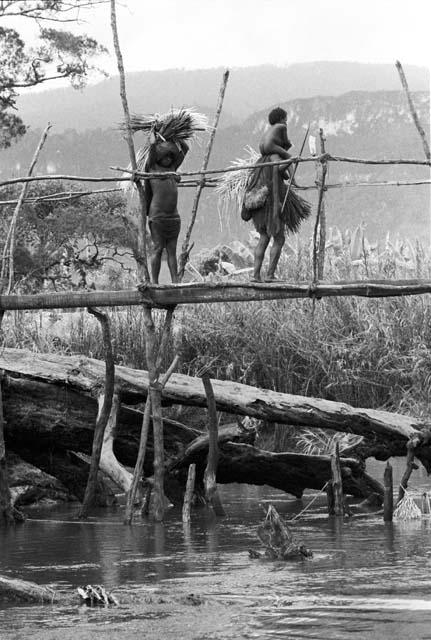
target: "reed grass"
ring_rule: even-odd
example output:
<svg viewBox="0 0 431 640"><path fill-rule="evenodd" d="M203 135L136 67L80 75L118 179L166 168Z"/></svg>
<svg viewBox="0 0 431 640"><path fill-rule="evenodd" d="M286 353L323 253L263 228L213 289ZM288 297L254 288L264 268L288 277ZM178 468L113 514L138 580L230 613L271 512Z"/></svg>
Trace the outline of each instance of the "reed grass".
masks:
<svg viewBox="0 0 431 640"><path fill-rule="evenodd" d="M422 517L422 513L421 509L417 506L413 498L410 493L405 490L404 496L397 506L394 511L393 516L395 520L406 520L417 519Z"/></svg>
<svg viewBox="0 0 431 640"><path fill-rule="evenodd" d="M210 364L212 376L288 393L320 397L365 407L384 408L423 417L428 413L431 385L431 308L428 296L412 296L400 298L365 299L357 298L329 298L314 302L310 300L270 301L247 303L223 303L179 308L176 314L175 340L180 340L182 373L194 375ZM47 352L82 353L101 359L102 347L98 326L89 314L84 311L73 314L60 314L65 325L60 332L58 314L51 314L42 323L40 314L20 313L10 314L4 322L4 344ZM358 243L351 233L348 243L345 236L341 247L327 249L326 280L340 279L430 277L430 262L420 245L410 248L408 256L402 247L388 244L362 255L352 254L367 243ZM110 312L116 362L139 368L146 368L144 341L144 319L139 307L115 309ZM290 280L310 280L312 272L312 247L296 239L286 247L279 268L283 277ZM171 344L171 352L166 355L165 368L169 365L174 350ZM162 315L156 324L161 325Z"/></svg>

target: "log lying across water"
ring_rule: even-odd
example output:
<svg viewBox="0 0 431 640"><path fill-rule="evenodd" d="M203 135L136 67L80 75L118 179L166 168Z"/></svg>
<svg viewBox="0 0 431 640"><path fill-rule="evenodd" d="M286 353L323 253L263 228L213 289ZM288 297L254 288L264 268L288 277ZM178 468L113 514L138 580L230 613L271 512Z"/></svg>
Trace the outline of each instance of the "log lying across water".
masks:
<svg viewBox="0 0 431 640"><path fill-rule="evenodd" d="M305 489L321 490L331 477L331 457L327 455L308 455L290 452L275 453L259 449L249 444L232 440L239 440L240 434L231 429L221 429L219 441L219 460L217 472L217 482L223 484L234 483L250 483L258 485L268 485L300 498ZM383 497L383 486L365 472L365 464L354 458L340 458L344 493L357 497L366 497L375 493ZM208 448L204 437L200 437L189 445L183 457L177 461L171 470L186 470L190 464L196 464L197 482L202 483ZM247 437L242 435L243 441Z"/></svg>
<svg viewBox="0 0 431 640"><path fill-rule="evenodd" d="M378 410L353 407L344 403L265 390L229 381L212 380L217 410L239 415L249 416L276 423L312 428L323 428L362 435L367 439L361 447L361 455L386 459L392 455L405 456L407 441L419 436L420 443L415 452L416 457L431 471L431 448L429 444L429 425L409 416ZM96 408L95 398L103 380L104 362L76 355L71 357L54 354L40 354L18 349L5 349L0 355L0 369L4 369L9 378L9 388L16 391L21 384L21 396L25 401L27 385L39 385L39 412L45 412L44 400L57 395L58 399L51 423L52 438L57 430L59 436L75 443L76 436L91 438ZM206 398L201 379L179 374L173 374L163 392L164 405L180 404L206 408ZM116 366L116 381L122 402L130 404L139 403L146 398L149 384L147 372L121 366ZM22 422L27 420L25 428L32 430L41 418L37 414L29 421L25 406L21 409L15 405L13 393L8 394L6 389L5 406L6 420L8 412L19 414ZM122 449L130 452L130 437L125 438L120 426L119 435L117 439L117 451ZM67 396L74 398L67 411L60 405ZM75 427L74 432L69 428L72 422Z"/></svg>

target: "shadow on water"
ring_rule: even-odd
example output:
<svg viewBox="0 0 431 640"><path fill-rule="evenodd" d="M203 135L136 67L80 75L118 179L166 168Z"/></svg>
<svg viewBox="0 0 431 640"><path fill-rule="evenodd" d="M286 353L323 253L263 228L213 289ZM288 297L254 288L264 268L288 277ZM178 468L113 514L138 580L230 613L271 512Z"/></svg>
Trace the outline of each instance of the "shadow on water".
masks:
<svg viewBox="0 0 431 640"><path fill-rule="evenodd" d="M144 519L130 528L121 524L122 510L104 510L85 522L76 521L76 508L65 507L51 512L33 511L24 526L0 532L0 574L36 581L54 588L63 596L63 604L50 606L11 606L0 608L0 639L87 640L96 637L123 639L144 632L146 640L170 638L197 639L234 638L308 638L340 640L350 636L374 640L403 638L431 639L431 521L422 520L384 524L380 517L344 520L326 518L324 497L319 497L313 505L313 515L298 519L293 526L295 535L315 551L314 559L285 563L248 560L248 548L257 546L256 527L262 518L264 505L271 502L284 517L290 518L302 510L312 495L296 500L269 488L238 485L222 487L221 494L228 516L218 521L206 510L194 512L190 526L182 523L180 510L170 510L163 526ZM117 595L121 605L104 611L78 607L75 588L86 584L102 584ZM413 483L419 491L427 488L427 478L417 471ZM375 464L373 473L381 479L384 466ZM199 597L197 602L187 597L191 592Z"/></svg>

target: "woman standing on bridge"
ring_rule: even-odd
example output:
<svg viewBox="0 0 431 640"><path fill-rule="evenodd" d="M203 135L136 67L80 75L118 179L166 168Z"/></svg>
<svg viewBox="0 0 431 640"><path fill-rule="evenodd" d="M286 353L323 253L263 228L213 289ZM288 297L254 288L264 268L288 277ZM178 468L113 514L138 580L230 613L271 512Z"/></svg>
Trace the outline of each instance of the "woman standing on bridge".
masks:
<svg viewBox="0 0 431 640"><path fill-rule="evenodd" d="M276 279L275 273L285 240L285 229L293 233L298 231L300 223L310 215L311 206L286 185L285 180L290 180L291 186L297 186L291 172L291 165L261 166L262 164L290 158L289 150L292 145L287 135L287 112L278 106L270 112L268 118L270 126L264 133L259 146L260 155L252 172L246 187L241 214L242 219L246 221L252 219L256 230L260 236L254 252L254 267L252 281L261 282L261 270L266 250L272 237L273 241L270 253L269 264L265 281L270 282ZM284 208L283 205L288 187L288 196Z"/></svg>

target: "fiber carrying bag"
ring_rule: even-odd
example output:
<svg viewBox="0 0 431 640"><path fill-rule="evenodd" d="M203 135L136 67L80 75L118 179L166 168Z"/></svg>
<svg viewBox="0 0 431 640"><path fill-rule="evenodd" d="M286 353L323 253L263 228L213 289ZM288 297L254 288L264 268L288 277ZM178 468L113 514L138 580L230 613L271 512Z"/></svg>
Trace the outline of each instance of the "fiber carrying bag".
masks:
<svg viewBox="0 0 431 640"><path fill-rule="evenodd" d="M261 208L265 205L269 192L268 185L263 185L261 186L252 188L252 189L246 192L244 199L244 208L248 211L253 211Z"/></svg>

